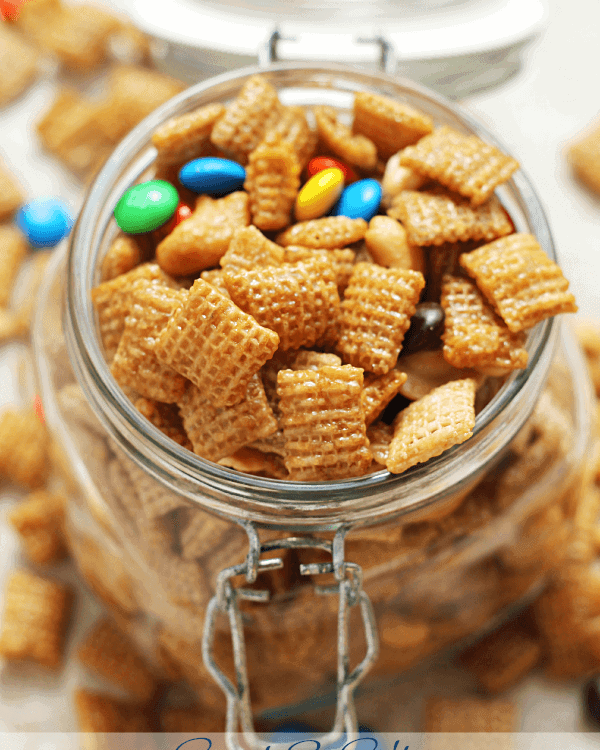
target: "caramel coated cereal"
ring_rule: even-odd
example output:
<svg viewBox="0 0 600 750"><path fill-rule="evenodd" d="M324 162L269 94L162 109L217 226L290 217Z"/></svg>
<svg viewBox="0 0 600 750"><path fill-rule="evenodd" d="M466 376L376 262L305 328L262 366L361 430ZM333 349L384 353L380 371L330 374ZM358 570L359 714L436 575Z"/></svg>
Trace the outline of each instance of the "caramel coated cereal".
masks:
<svg viewBox="0 0 600 750"><path fill-rule="evenodd" d="M483 246L472 252L461 255L460 264L475 280L478 286L512 332L522 331L551 316L565 312L577 312L577 307L573 295L567 291L569 284L556 264L550 260L532 235L523 233L517 233Z"/></svg>
<svg viewBox="0 0 600 750"><path fill-rule="evenodd" d="M196 454L209 460L216 461L232 454L241 447L275 432L278 425L268 404L260 378L256 375L251 378L247 387L244 398L233 406L225 407L215 407L208 401L206 390L190 386L178 403L185 430Z"/></svg>
<svg viewBox="0 0 600 750"><path fill-rule="evenodd" d="M50 23L37 27L35 36L37 42L42 47L55 54L67 69L79 72L93 70L107 59L109 35L119 28L120 23L118 19L95 6L81 4L73 8L67 5L61 5L59 11L51 16Z"/></svg>
<svg viewBox="0 0 600 750"><path fill-rule="evenodd" d="M183 290L177 290L155 284L132 287L129 300L129 311L125 320L124 329L118 347L111 365L111 372L119 384L134 389L142 396L166 403L174 403L183 395L187 382L183 376L158 360L154 352L154 345L169 320L185 301L188 294Z"/></svg>
<svg viewBox="0 0 600 750"><path fill-rule="evenodd" d="M297 245L310 248L321 249L330 249L341 248L363 239L368 226L364 219L352 219L342 216L335 217L328 217L301 222L295 224L277 236L277 243L286 247L290 245Z"/></svg>
<svg viewBox="0 0 600 750"><path fill-rule="evenodd" d="M107 361L112 362L120 341L125 325L125 321L129 313L131 304L130 293L135 283L144 282L148 284L156 283L173 288L178 288L176 282L163 272L157 264L148 263L136 267L130 271L111 280L102 283L93 289L91 294L93 303L97 313L99 330Z"/></svg>
<svg viewBox="0 0 600 750"><path fill-rule="evenodd" d="M358 263L355 267L341 304L340 321L340 333L337 347L345 362L381 374L388 372L395 364L417 303L425 282L422 274L410 270L388 269L369 263Z"/></svg>
<svg viewBox="0 0 600 750"><path fill-rule="evenodd" d="M368 375L365 379L362 395L363 406L365 413L365 422L367 427L374 422L388 404L400 391L407 378L406 374L395 369L393 369L388 372L379 376Z"/></svg>
<svg viewBox="0 0 600 750"><path fill-rule="evenodd" d="M93 626L77 649L77 658L85 667L123 689L127 693L141 702L149 701L157 689L157 680L143 659L136 651L133 643L117 627L110 618L103 618Z"/></svg>
<svg viewBox="0 0 600 750"><path fill-rule="evenodd" d="M368 448L361 397L363 382L362 370L351 366L333 367L326 366L314 371L295 371L283 370L278 374L277 387L281 417L280 421L285 439L285 464L293 481L321 481L362 475L371 464L371 454Z"/></svg>
<svg viewBox="0 0 600 750"><path fill-rule="evenodd" d="M116 143L121 138L143 119L163 103L182 91L186 87L180 82L155 70L132 65L116 65L111 70L108 83L109 89L107 97L99 106L98 118L103 129L110 138L112 143Z"/></svg>
<svg viewBox="0 0 600 750"><path fill-rule="evenodd" d="M32 490L43 486L47 478L49 470L49 438L45 427L33 410L24 409L19 411L9 408L0 415L0 476Z"/></svg>
<svg viewBox="0 0 600 750"><path fill-rule="evenodd" d="M592 131L576 143L570 146L568 153L569 160L576 176L591 190L596 193L600 194L600 127L595 127Z"/></svg>
<svg viewBox="0 0 600 750"><path fill-rule="evenodd" d="M36 125L37 133L45 149L61 160L68 168L77 173L85 173L95 171L109 154L118 135L113 135L105 129L100 105L87 101L76 91L69 89L62 89L57 94L51 106Z"/></svg>
<svg viewBox="0 0 600 750"><path fill-rule="evenodd" d="M9 515L8 520L18 533L28 558L36 564L43 565L59 561L67 555L67 549L63 532L66 500L64 496L50 493L45 490L39 490L32 493L19 503Z"/></svg>
<svg viewBox="0 0 600 750"><path fill-rule="evenodd" d="M339 310L339 300L333 269L330 264L309 261L275 267L271 266L252 271L234 272L227 269L224 275L225 283L232 299L242 310L252 315L257 323L276 332L280 338L279 347L283 350L313 345L325 331L330 321L337 318Z"/></svg>
<svg viewBox="0 0 600 750"><path fill-rule="evenodd" d="M282 106L279 102L277 92L264 76L254 75L245 83L236 99L228 106L224 114L218 119L211 133L211 141L220 148L229 153L244 166L247 162L248 156L259 144L266 133L276 126L282 114Z"/></svg>
<svg viewBox="0 0 600 750"><path fill-rule="evenodd" d="M281 110L278 120L265 135L265 140L269 140L275 135L280 136L283 141L289 143L296 153L298 162L302 169L312 156L315 150L317 142L317 134L309 126L303 108L296 106L285 106Z"/></svg>
<svg viewBox="0 0 600 750"><path fill-rule="evenodd" d="M442 282L441 304L445 312L443 341L444 345L443 353L446 360L455 367L471 367L484 368L501 373L515 369L524 368L527 364L528 355L524 348L525 338L524 333L511 333L501 319L486 305L481 294L474 283L467 279L446 275Z"/></svg>
<svg viewBox="0 0 600 750"><path fill-rule="evenodd" d="M7 23L0 23L0 105L4 105L19 95L31 84L38 74L38 67L39 53L23 38L12 30Z"/></svg>
<svg viewBox="0 0 600 750"><path fill-rule="evenodd" d="M101 266L101 281L109 281L135 268L142 261L140 246L134 237L130 235L119 235L112 243L103 259Z"/></svg>
<svg viewBox="0 0 600 750"><path fill-rule="evenodd" d="M406 146L416 143L421 138L431 132L433 128L433 122L428 116L408 105L398 102L391 98L368 92L356 92L354 99L354 114L353 129L355 133L360 133L368 137L375 145L380 158L387 159Z"/></svg>
<svg viewBox="0 0 600 750"><path fill-rule="evenodd" d="M475 395L475 381L469 377L463 380L451 381L438 387L400 412L394 423L394 436L389 448L387 467L391 473L400 473L418 463L422 463L435 456L439 455L452 446L462 443L470 437L475 423L474 399Z"/></svg>
<svg viewBox="0 0 600 750"><path fill-rule="evenodd" d="M16 570L10 576L5 593L2 626L0 633L0 655L8 660L31 660L53 669L58 668L62 662L63 648L71 602L71 591L65 586L55 581L43 578L23 570Z"/></svg>
<svg viewBox="0 0 600 750"><path fill-rule="evenodd" d="M284 251L280 246L266 238L254 225L235 230L227 251L220 260L220 264L223 269L242 271L249 271L259 266L267 266L280 265L284 259Z"/></svg>
<svg viewBox="0 0 600 750"><path fill-rule="evenodd" d="M77 689L74 695L75 708L80 732L87 733L117 733L150 732L151 728L144 706L135 703L121 701L109 696L95 693L82 689Z"/></svg>
<svg viewBox="0 0 600 750"><path fill-rule="evenodd" d="M498 199L493 195L486 203L473 208L467 200L457 195L438 190L418 192L406 190L399 193L393 200L388 215L401 221L405 227L409 243L422 246L473 240L492 240L512 232L512 225Z"/></svg>
<svg viewBox="0 0 600 750"><path fill-rule="evenodd" d="M403 225L395 219L388 216L378 216L372 217L364 238L367 247L375 263L385 267L397 268L425 273L425 263L423 251L419 246L409 244L407 237L407 233Z"/></svg>
<svg viewBox="0 0 600 750"><path fill-rule="evenodd" d="M249 154L244 187L249 197L249 206L253 225L264 231L271 231L283 229L289 224L292 210L300 184L300 164L293 146L282 140L278 133L273 133Z"/></svg>
<svg viewBox="0 0 600 750"><path fill-rule="evenodd" d="M218 118L222 116L225 110L224 105L213 103L188 113L171 119L159 127L152 136L152 143L158 151L157 158L158 169L168 166L181 164L203 156L211 155L214 149L210 141L210 136L213 127Z"/></svg>
<svg viewBox="0 0 600 750"><path fill-rule="evenodd" d="M481 205L490 198L496 187L508 180L513 173L519 166L517 161L503 153L493 145L487 144L474 135L466 136L447 126L435 130L432 134L421 139L417 145L406 149L400 160L401 165L407 166L444 185L449 189L469 198L473 206Z"/></svg>
<svg viewBox="0 0 600 750"><path fill-rule="evenodd" d="M324 148L332 152L348 163L367 170L373 170L377 163L377 150L375 144L366 136L359 134L353 134L350 128L338 120L336 110L328 106L318 106L313 109L319 138Z"/></svg>
<svg viewBox="0 0 600 750"><path fill-rule="evenodd" d="M290 245L285 248L284 260L288 263L293 263L314 259L325 261L332 264L335 273L337 286L341 295L346 288L353 269L356 257L356 253L350 248L328 250L322 249L323 250Z"/></svg>
<svg viewBox="0 0 600 750"><path fill-rule="evenodd" d="M12 291L14 281L24 260L27 255L27 245L23 235L17 228L11 225L0 225L0 307L4 307L8 304Z"/></svg>
<svg viewBox="0 0 600 750"><path fill-rule="evenodd" d="M167 404L144 398L140 398L135 401L134 405L137 410L156 427L168 437L184 447L191 449L191 444L184 429L180 414L177 408L174 404Z"/></svg>
<svg viewBox="0 0 600 750"><path fill-rule="evenodd" d="M163 270L174 276L190 275L217 265L225 253L236 230L250 225L249 201L248 194L242 191L237 191L217 200L207 195L199 195L192 215L180 223L156 248L156 260Z"/></svg>
<svg viewBox="0 0 600 750"><path fill-rule="evenodd" d="M215 406L229 406L243 400L250 379L275 352L280 341L276 333L261 326L249 315L243 312L233 303L202 279L197 279L189 292L188 298L173 316L159 337L155 347L157 357L195 384Z"/></svg>

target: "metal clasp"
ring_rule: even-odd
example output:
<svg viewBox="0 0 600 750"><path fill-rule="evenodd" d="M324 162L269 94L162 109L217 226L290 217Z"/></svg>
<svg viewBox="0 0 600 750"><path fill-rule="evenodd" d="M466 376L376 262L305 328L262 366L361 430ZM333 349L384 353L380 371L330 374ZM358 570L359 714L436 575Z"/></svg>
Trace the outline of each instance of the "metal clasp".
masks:
<svg viewBox="0 0 600 750"><path fill-rule="evenodd" d="M373 37L359 37L355 39L356 43L361 44L369 44L379 46L379 66L381 70L389 75L394 75L397 68L397 57L393 43L382 34L379 34ZM258 48L258 58L259 66L264 67L279 61L278 48L279 41L288 41L292 42L297 41L296 37L282 35L279 29L275 28L269 35L263 44Z"/></svg>
<svg viewBox="0 0 600 750"><path fill-rule="evenodd" d="M282 558L260 559L261 554L284 549L319 549L331 553L332 562L300 565L301 575L335 574L336 583L330 586L315 586L316 593L323 595L339 595L337 651L337 702L333 728L329 733L318 738L322 746L336 742L345 734L351 738L356 735L357 726L353 695L356 687L376 660L379 648L376 624L370 600L362 588L362 570L359 565L344 560L344 541L348 527L339 528L332 542L309 537L288 537L272 541L261 545L256 528L248 523L245 527L249 538L249 551L245 562L225 569L218 574L215 594L208 604L204 628L202 650L205 665L225 693L227 700L226 743L229 750L241 750L236 735L241 727L244 740L253 750L264 750L274 743L261 741L255 733L251 709L242 617L238 604L239 599L264 602L269 600L269 591L233 587L230 582L233 577L244 574L248 583L255 582L259 572L283 568ZM236 685L232 683L215 662L213 651L216 616L219 611L228 614L232 639ZM366 654L360 663L352 670L349 664L349 609L356 605L360 607L366 642Z"/></svg>

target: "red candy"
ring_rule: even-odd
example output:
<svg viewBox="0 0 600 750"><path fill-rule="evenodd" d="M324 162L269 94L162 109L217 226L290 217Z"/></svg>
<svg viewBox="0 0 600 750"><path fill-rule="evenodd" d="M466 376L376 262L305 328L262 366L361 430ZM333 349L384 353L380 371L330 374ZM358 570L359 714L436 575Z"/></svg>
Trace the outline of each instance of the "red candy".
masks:
<svg viewBox="0 0 600 750"><path fill-rule="evenodd" d="M311 159L307 166L307 170L310 177L325 169L334 168L334 167L339 169L343 172L346 184L357 180L358 178L355 172L349 167L333 157L323 156L319 156Z"/></svg>
<svg viewBox="0 0 600 750"><path fill-rule="evenodd" d="M180 223L191 216L193 210L186 204L180 202L174 214L169 221L154 231L154 236L156 241L159 242L170 233Z"/></svg>
<svg viewBox="0 0 600 750"><path fill-rule="evenodd" d="M42 402L40 396L36 394L33 400L33 406L34 412L40 421L44 424L45 420Z"/></svg>

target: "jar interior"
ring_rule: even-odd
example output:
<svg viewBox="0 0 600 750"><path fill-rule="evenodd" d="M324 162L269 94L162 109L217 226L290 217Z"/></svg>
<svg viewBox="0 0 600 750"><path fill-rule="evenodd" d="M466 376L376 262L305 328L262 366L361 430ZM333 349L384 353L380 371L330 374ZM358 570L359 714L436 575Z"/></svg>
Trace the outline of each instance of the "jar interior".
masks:
<svg viewBox="0 0 600 750"><path fill-rule="evenodd" d="M356 479L317 483L304 483L247 476L210 463L172 443L138 414L111 376L101 350L90 293L99 280L99 265L118 231L112 215L116 202L131 185L150 178L156 151L149 140L154 129L168 119L216 101L228 104L250 75L260 72L275 86L283 103L309 106L326 103L349 117L355 90L365 90L393 97L425 112L438 124L447 124L465 133L473 133L507 151L494 137L457 106L410 82L366 73L341 66L315 67L285 64L259 71L252 69L225 75L191 88L149 116L122 142L92 185L72 236L68 264L67 303L65 325L68 348L77 376L99 419L126 452L152 474L179 492L194 498L201 487L202 501L217 512L226 511L261 522L276 515L288 529L311 518L327 525L352 516L356 523L373 523L394 514L427 510L453 492L465 491L481 474L485 462L498 455L529 416L546 377L556 339L553 320L547 320L532 329L527 340L529 363L525 370L512 373L495 396L477 416L472 438L464 444L450 449L443 454L396 477L384 470ZM555 250L543 210L527 177L520 170L496 192L518 231L533 232L549 257L555 259Z"/></svg>

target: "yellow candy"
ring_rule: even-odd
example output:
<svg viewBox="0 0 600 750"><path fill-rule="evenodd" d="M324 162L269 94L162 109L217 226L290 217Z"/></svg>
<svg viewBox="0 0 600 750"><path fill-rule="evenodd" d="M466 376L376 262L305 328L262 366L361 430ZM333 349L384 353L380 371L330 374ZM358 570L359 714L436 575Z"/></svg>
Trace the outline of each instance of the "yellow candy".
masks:
<svg viewBox="0 0 600 750"><path fill-rule="evenodd" d="M319 172L309 179L297 195L295 207L295 216L298 221L305 221L321 217L329 211L341 195L344 185L344 174L339 168L328 168Z"/></svg>

